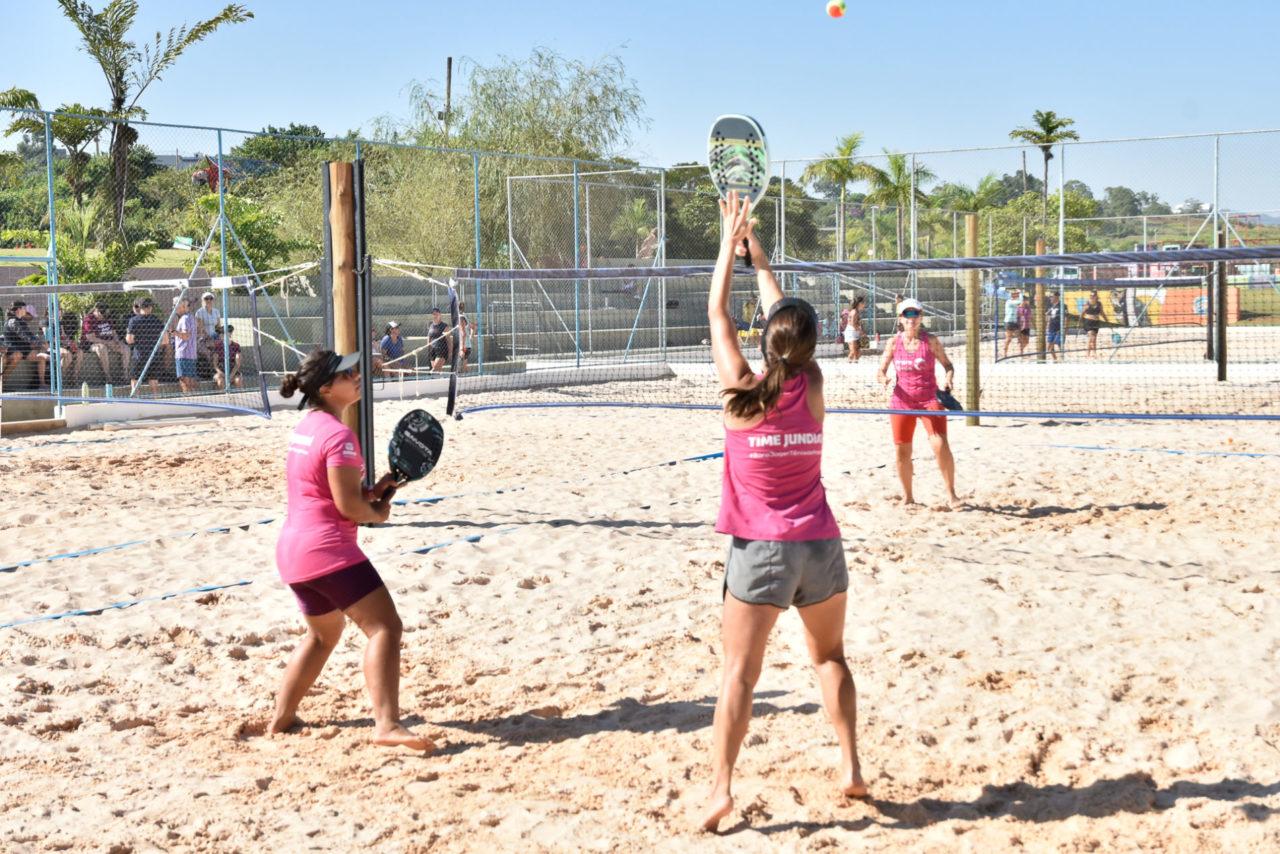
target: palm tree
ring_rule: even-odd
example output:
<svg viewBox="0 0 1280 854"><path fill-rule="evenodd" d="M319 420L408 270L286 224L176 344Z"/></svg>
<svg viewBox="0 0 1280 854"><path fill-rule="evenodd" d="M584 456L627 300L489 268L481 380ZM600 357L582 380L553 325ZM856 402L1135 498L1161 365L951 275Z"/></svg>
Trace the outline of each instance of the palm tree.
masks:
<svg viewBox="0 0 1280 854"><path fill-rule="evenodd" d="M111 124L110 154L114 181L112 214L115 227L123 236L128 172L128 151L139 135L127 123L127 119L146 116L137 103L145 90L171 68L185 50L208 36L224 24L242 22L254 16L240 4L229 4L218 14L193 26L184 24L170 29L166 37L157 31L153 41L139 47L127 37L138 12L138 0L112 0L98 13L84 0L57 0L63 13L80 32L83 49L97 62L106 79L110 94L109 116L117 120Z"/></svg>
<svg viewBox="0 0 1280 854"><path fill-rule="evenodd" d="M616 240L628 240L634 250L633 257L639 259L642 255L642 248L650 234L656 230L656 215L649 211L646 200L642 198L636 198L621 210L611 225L611 236Z"/></svg>
<svg viewBox="0 0 1280 854"><path fill-rule="evenodd" d="M1044 111L1036 110L1033 115L1034 127L1019 127L1009 133L1011 139L1024 141L1037 146L1041 149L1044 160L1044 169L1042 193L1042 218L1047 220L1048 177L1049 163L1053 156L1052 149L1053 145L1066 140L1078 140L1079 136L1075 131L1067 129L1075 123L1074 118L1058 117L1054 111Z"/></svg>
<svg viewBox="0 0 1280 854"><path fill-rule="evenodd" d="M980 179L976 187L972 188L962 183L946 183L935 189L931 196L931 202L936 207L957 211L975 213L998 204L1003 188L995 173L989 173Z"/></svg>
<svg viewBox="0 0 1280 854"><path fill-rule="evenodd" d="M85 149L104 131L106 114L100 110L74 103L61 105L52 116L50 134L67 150L67 162L64 174L77 205L82 204L84 191L83 174L90 158ZM44 120L32 114L42 110L36 95L29 91L15 87L0 93L0 106L33 112L19 113L6 130L6 134L25 133L41 138L44 132Z"/></svg>
<svg viewBox="0 0 1280 854"><path fill-rule="evenodd" d="M863 142L863 133L854 132L837 140L835 151L824 155L822 159L811 164L803 171L802 178L805 182L822 181L839 186L839 206L837 216L838 254L839 260L843 260L842 248L844 229L845 196L849 184L870 179L871 171L867 164L856 159L858 150Z"/></svg>
<svg viewBox="0 0 1280 854"><path fill-rule="evenodd" d="M887 163L883 168L867 163L867 179L872 189L865 199L866 204L892 206L896 209L896 224L897 250L900 257L904 241L904 210L909 210L912 204L926 201L927 197L921 186L937 178L935 174L921 163L915 162L913 181L911 162L907 154L889 152L886 148Z"/></svg>

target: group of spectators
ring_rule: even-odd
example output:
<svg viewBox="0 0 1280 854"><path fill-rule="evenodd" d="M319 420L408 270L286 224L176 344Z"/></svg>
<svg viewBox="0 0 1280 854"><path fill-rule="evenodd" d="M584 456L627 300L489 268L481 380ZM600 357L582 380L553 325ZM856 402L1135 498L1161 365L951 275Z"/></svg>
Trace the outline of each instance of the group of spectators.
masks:
<svg viewBox="0 0 1280 854"><path fill-rule="evenodd" d="M418 351L406 351L401 325L398 321L392 320L386 324L380 337L376 328L372 332L372 374L381 377L390 371L408 371L402 364L406 357ZM452 364L454 339L449 323L443 319L441 308L435 307L432 311L432 319L427 330L427 342L420 350L425 349L430 372L440 372ZM465 372L472 350L472 343L475 331L474 326L465 313L465 304L459 303L458 338L460 342L459 372Z"/></svg>
<svg viewBox="0 0 1280 854"><path fill-rule="evenodd" d="M218 389L225 388L228 362L231 386L243 387L240 345L230 338L235 326L224 325L212 292L203 293L200 307L193 311L188 297L176 298L171 325L155 313L156 304L149 296L135 300L130 315L119 330L120 322L104 301L96 304L81 318L68 311L61 316L59 341L64 380L109 385L122 374L126 374L134 391L144 377L153 393L160 392L160 382L175 379L184 394L197 391L201 377L211 378ZM36 363L37 388L48 385L49 342L46 325L39 324L26 301L15 299L7 310L2 348L4 372L9 373L25 360Z"/></svg>
<svg viewBox="0 0 1280 854"><path fill-rule="evenodd" d="M1031 292L1014 289L1009 292L1004 311L1005 337L1003 347L1003 358L1009 357L1011 345L1016 339L1019 357L1024 355L1031 338L1033 309ZM1046 353L1055 362L1059 360L1064 344L1062 328L1063 313L1058 293L1050 290L1045 308Z"/></svg>

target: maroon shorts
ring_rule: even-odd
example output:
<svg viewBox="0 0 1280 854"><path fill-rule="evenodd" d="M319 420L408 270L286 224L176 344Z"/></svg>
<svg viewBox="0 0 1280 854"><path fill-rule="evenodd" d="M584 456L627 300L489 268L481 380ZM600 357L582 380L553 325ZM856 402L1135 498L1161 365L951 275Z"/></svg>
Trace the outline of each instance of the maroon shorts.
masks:
<svg viewBox="0 0 1280 854"><path fill-rule="evenodd" d="M383 586L383 581L371 563L367 560L304 582L289 584L304 615L319 616L336 610L344 611L364 597Z"/></svg>

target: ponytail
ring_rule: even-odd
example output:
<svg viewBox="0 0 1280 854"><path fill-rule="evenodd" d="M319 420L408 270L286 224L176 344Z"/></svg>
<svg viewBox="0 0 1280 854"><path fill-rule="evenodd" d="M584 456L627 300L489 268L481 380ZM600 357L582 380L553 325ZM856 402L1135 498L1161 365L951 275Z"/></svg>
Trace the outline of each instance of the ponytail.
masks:
<svg viewBox="0 0 1280 854"><path fill-rule="evenodd" d="M816 316L807 304L800 305L790 304L773 311L767 322L764 334L765 372L759 381L747 389L724 389L721 394L728 398L725 405L726 411L737 418L748 419L767 414L777 405L786 382L803 371L814 358L817 333Z"/></svg>

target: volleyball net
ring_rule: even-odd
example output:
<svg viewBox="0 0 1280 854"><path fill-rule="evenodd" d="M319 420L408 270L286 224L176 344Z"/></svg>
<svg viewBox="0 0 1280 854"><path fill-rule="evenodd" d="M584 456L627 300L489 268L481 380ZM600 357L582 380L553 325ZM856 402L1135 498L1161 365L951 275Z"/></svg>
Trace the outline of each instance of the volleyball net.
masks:
<svg viewBox="0 0 1280 854"><path fill-rule="evenodd" d="M779 262L774 268L785 294L807 298L820 315L818 358L824 372L827 404L830 411L885 412L889 395L877 379L878 367L896 332L896 305L904 296L917 298L925 305L925 327L942 341L955 368L953 392L968 413L991 416L1280 418L1280 246L1220 249L831 263ZM452 269L397 263L457 289L470 324L469 353L457 376L460 411L512 406L611 405L719 407L720 397L711 357L705 308L712 266L524 269ZM745 355L759 369L761 320L754 274L740 269L734 277L730 307ZM850 360L844 333L850 307L860 299L863 334L858 360ZM375 305L386 299L379 286L375 281Z"/></svg>

